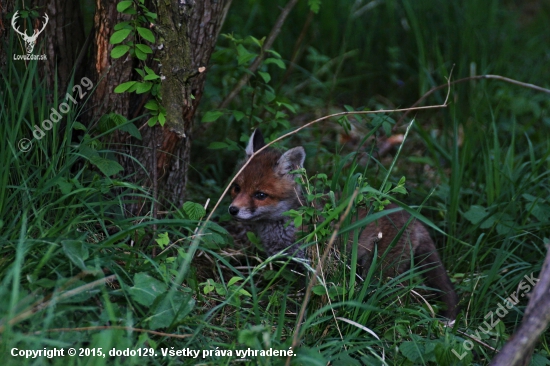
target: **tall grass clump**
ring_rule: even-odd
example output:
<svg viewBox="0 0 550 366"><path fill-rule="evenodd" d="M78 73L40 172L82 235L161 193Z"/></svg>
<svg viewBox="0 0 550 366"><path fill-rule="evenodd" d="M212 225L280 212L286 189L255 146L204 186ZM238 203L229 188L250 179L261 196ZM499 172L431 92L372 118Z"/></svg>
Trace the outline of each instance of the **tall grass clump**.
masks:
<svg viewBox="0 0 550 366"><path fill-rule="evenodd" d="M128 217L125 206L139 201L145 208L144 212L151 212L154 200L149 191L120 174L121 167L116 160L116 151L108 150L101 138L122 126L116 126L105 131L86 127L78 121L86 106L86 100L79 100L77 106L72 105L60 121L44 126L43 120L52 120L52 108L57 110L60 103L67 101L66 95L57 95L58 85L46 85L40 62L12 62L9 58L0 78L0 162L0 298L0 348L6 364L20 365L31 364L144 364L139 356L109 354L109 350L142 349L156 348L159 353L157 360L167 363L172 362L159 349L182 348L188 338L189 324L198 324L194 314L196 299L191 295L198 282L187 260L194 253L187 253L192 234L199 222L202 206L191 202L171 215L156 220L149 213L141 217ZM204 232L207 238L199 242L212 250L226 242L226 231L212 223ZM64 349L64 357L53 357L43 354L37 357L11 356L22 350L35 350ZM152 255L152 242L165 250L153 260ZM33 137L35 125L45 131L41 138ZM74 348L78 354L74 357L67 357L69 348ZM7 49L11 55L14 42L12 34ZM74 94L72 82L67 89L67 94ZM93 91L92 85L86 82L89 96ZM181 286L185 272L186 290Z"/></svg>

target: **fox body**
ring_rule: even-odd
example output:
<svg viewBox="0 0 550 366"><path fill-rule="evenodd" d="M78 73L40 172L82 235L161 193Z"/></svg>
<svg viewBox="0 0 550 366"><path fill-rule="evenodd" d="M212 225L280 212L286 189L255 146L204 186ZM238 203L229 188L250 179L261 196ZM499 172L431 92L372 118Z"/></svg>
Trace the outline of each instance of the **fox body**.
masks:
<svg viewBox="0 0 550 366"><path fill-rule="evenodd" d="M251 224L260 238L266 252L270 256L283 251L287 254L299 258L305 258L305 253L295 242L295 233L296 229L288 216L283 216L283 212L301 207L301 190L290 172L303 166L306 151L301 147L296 147L283 153L268 147L255 156L236 179L231 188L232 202L228 210L234 219ZM411 215L403 211L397 211L389 214L367 225L360 234L358 245L358 261L363 273L368 272L375 252L381 257L384 253L382 265L384 276L395 276L401 274L409 269L412 256L415 265L421 265L425 282L428 286L439 290L438 295L448 308L441 314L450 319L456 318L458 298L426 228L419 221L412 221L407 225ZM266 144L259 130L255 130L245 150L248 158ZM396 243L386 252L392 242L402 228L407 226ZM358 215L364 218L367 214L366 209ZM398 207L389 204L388 209ZM351 243L347 250L351 251Z"/></svg>

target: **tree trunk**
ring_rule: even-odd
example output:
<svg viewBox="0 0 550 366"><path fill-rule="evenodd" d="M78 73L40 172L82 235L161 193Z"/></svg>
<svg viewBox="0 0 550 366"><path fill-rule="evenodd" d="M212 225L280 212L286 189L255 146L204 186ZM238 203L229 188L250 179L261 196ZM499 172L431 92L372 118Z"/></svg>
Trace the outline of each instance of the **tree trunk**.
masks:
<svg viewBox="0 0 550 366"><path fill-rule="evenodd" d="M155 26L158 48L156 57L160 59L161 68L160 73L165 78L161 85L162 104L166 109L167 116L165 126L146 127L141 130L143 138L140 149L130 146L138 141L122 145L122 150L144 165L145 171L134 160L126 158L121 153L121 163L125 169L125 174L134 174L135 179L147 188L152 190L156 176L158 198L162 206L168 207L172 204L180 208L184 201L192 135L191 131L195 112L202 96L206 74L205 69L208 63L231 0L206 0L202 1L186 0L157 1L158 22ZM139 203L128 208L135 215L144 214Z"/></svg>
<svg viewBox="0 0 550 366"><path fill-rule="evenodd" d="M74 67L78 67L77 63L77 59L83 48L85 41L84 31L79 1L51 0L38 1L37 5L42 6L49 19L46 29L47 40L45 50L47 57L45 73L48 83L53 91L54 83L57 76L58 95L63 95L66 93L68 84ZM75 84L83 75L82 69L77 69L75 76Z"/></svg>
<svg viewBox="0 0 550 366"><path fill-rule="evenodd" d="M5 70L7 63L7 57L12 56L7 54L7 50L3 48L5 44L8 44L11 24L8 20L7 14L14 11L15 0L5 0L0 5L0 71Z"/></svg>
<svg viewBox="0 0 550 366"><path fill-rule="evenodd" d="M127 57L122 57L118 59L111 59L110 54L113 47L109 42L110 37L114 31L114 26L119 22L127 20L128 16L120 13L116 10L117 2L109 0L96 0L96 11L94 17L94 30L91 61L88 73L89 77L94 83L96 89L92 96L91 100L87 106L90 112L86 114L89 123L107 113L115 112L128 117L130 101L130 95L127 93L118 94L114 93L114 88L123 82L129 81L131 76L133 63L131 58Z"/></svg>

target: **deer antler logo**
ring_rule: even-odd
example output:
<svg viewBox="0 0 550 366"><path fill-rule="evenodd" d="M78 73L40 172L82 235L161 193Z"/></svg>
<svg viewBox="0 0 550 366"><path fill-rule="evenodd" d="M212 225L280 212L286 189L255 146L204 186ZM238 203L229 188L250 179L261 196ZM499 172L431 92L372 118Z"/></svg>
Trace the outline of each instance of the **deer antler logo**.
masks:
<svg viewBox="0 0 550 366"><path fill-rule="evenodd" d="M13 28L16 32L22 36L25 43L26 49L28 54L31 54L34 48L38 36L45 28L47 24L49 19L46 13L44 16L44 22L41 30L35 29L33 35L29 36L24 32L19 31L18 27L16 24L16 20L18 17L18 12L17 10L12 18L11 24Z"/></svg>

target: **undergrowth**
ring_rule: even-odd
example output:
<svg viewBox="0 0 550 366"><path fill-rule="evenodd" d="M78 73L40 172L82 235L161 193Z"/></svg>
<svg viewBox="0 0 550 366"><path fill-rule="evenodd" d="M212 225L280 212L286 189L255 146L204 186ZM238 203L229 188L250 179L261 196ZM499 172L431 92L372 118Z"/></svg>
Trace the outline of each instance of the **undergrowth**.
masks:
<svg viewBox="0 0 550 366"><path fill-rule="evenodd" d="M261 125L269 141L321 115L346 110L392 109L397 105L410 105L430 88L444 81L455 63L455 78L484 73L500 73L531 83L547 79L548 48L536 46L545 43L538 17L526 25L500 20L511 18L508 1L467 1L464 7L443 1L414 3L390 1L359 14L361 2L344 5L324 3L312 24L312 36L295 48L301 57L293 58L292 46L302 28L292 26L290 34L282 33L259 72L226 109L215 109L258 52L265 24L273 24L271 7L252 2L251 15L244 24L229 17L209 77L193 160L188 204L172 208L164 218L128 217L124 206L138 201L152 213L152 193L121 175L115 152L105 148L101 139L119 128L140 135L128 120L90 130L78 122L86 101L72 108L39 139L31 134L66 98L45 84L36 63L7 65L0 80L0 162L0 328L2 353L56 348L86 350L81 357L41 358L8 357L7 364L141 364L219 364L284 365L286 357L272 353L292 350L291 364L331 365L485 365L518 326L550 239L550 120L548 95L488 79L454 85L448 107L401 120L402 114L354 116L320 124L292 136L278 147L304 146L308 157L302 180L308 205L291 214L296 223L310 224L302 240L312 254L309 275L313 273L339 218L356 190L360 193L353 206L371 207L374 214L388 199L428 226L461 300L461 312L454 326L446 327L435 317L439 305L425 300L427 290L413 270L388 281L377 281L379 266L372 266L367 276L359 276L352 253L349 259L338 244L357 241L360 229L350 217L343 221L337 243L314 289L298 334L298 346L291 349L304 296L302 276L292 272L283 257L266 258L254 235L237 236L238 227L225 214L228 201L223 201L212 222L205 224L205 199L219 197L253 128ZM548 336L542 335L532 365L549 365ZM299 6L290 23L303 25L307 12ZM383 151L384 144L397 136L405 141L396 145ZM445 100L444 92L432 95L436 105ZM74 86L89 84L76 80L66 92L72 95ZM514 45L526 43L520 59ZM344 34L333 31L346 23ZM513 307L505 299L519 299ZM455 39L456 29L467 29ZM389 29L382 37L377 28ZM153 258L152 246L160 248ZM369 23L372 29L356 28Z"/></svg>

